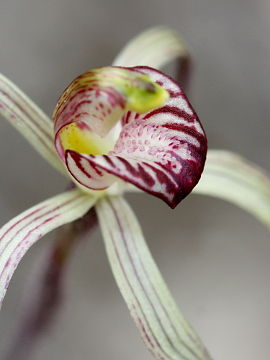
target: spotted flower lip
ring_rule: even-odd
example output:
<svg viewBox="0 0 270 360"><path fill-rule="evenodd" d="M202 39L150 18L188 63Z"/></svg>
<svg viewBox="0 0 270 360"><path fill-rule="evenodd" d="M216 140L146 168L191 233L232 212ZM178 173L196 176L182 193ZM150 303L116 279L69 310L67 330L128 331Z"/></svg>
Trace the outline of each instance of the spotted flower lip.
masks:
<svg viewBox="0 0 270 360"><path fill-rule="evenodd" d="M207 140L201 124L196 114L180 86L168 76L157 70L146 66L138 66L129 68L119 67L109 67L96 69L85 73L74 80L67 88L58 103L54 114L55 132L55 143L57 151L72 177L84 187L94 190L106 189L119 179L132 184L147 192L164 200L172 209L184 198L188 195L199 180L204 166L207 149ZM121 120L120 126L116 123Z"/></svg>

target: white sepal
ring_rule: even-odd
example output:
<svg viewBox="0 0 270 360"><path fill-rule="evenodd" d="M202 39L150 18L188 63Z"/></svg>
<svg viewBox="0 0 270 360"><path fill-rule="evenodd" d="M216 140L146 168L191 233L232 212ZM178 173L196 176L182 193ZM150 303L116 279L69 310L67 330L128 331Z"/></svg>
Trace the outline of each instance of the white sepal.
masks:
<svg viewBox="0 0 270 360"><path fill-rule="evenodd" d="M110 196L110 198L102 198L95 204L105 243L107 253L116 281L125 301L147 347L156 359L171 360L207 360L211 359L199 338L180 312L177 307L150 253L137 220L131 209L123 198Z"/></svg>
<svg viewBox="0 0 270 360"><path fill-rule="evenodd" d="M36 241L40 239L49 232L62 225L73 221L81 217L92 207L97 198L86 194L76 189L61 194L47 200L27 210L11 220L0 229L0 307L11 278L21 259L27 251Z"/></svg>
<svg viewBox="0 0 270 360"><path fill-rule="evenodd" d="M163 66L177 58L184 58L188 56L188 53L183 41L177 33L169 28L160 26L161 27L155 27L145 31L140 34L128 43L114 60L113 65L118 66L127 66L125 67L144 65L153 67L160 70Z"/></svg>
<svg viewBox="0 0 270 360"><path fill-rule="evenodd" d="M53 123L38 106L34 104L32 100L25 94L14 84L0 73L0 114L9 121L11 125L15 127L30 143L39 153L44 158L53 166L64 174L66 174L64 167L58 157L55 150L54 145Z"/></svg>
<svg viewBox="0 0 270 360"><path fill-rule="evenodd" d="M264 171L254 164L246 160L240 156L232 152L220 150L209 150L203 173L199 182L193 190L193 193L208 195L220 198L239 206L252 214L269 227L270 227L270 178Z"/></svg>

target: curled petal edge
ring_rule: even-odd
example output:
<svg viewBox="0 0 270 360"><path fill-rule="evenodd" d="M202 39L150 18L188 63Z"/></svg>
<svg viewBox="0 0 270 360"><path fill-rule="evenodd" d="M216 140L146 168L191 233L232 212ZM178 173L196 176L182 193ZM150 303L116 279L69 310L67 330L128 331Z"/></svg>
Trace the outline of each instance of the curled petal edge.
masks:
<svg viewBox="0 0 270 360"><path fill-rule="evenodd" d="M254 216L270 229L270 176L262 169L255 164L247 160L243 157L230 151L222 150L213 150L209 149L203 173L199 182L193 189L192 194L204 195L218 198L231 203L243 209ZM130 184L126 188L126 192L140 192L140 189Z"/></svg>
<svg viewBox="0 0 270 360"><path fill-rule="evenodd" d="M268 227L270 227L270 176L262 169L255 164L247 160L241 156L232 152L223 150L213 150L209 149L203 173L199 182L193 189L192 194L205 195L218 198L231 203L243 209L251 214ZM130 184L126 188L126 192L140 192L140 189Z"/></svg>
<svg viewBox="0 0 270 360"><path fill-rule="evenodd" d="M128 111L122 119L123 126L114 149L106 155L90 155L70 149L66 149L65 154L66 165L70 173L82 186L92 189L104 189L112 184L116 180L112 175L132 183L142 189L162 199L173 208L186 196L198 182L204 165L207 149L207 140L203 129L198 118L179 85L166 75L152 68L142 66L128 69L131 72L149 76L150 80L163 87L170 94L163 106L142 114Z"/></svg>

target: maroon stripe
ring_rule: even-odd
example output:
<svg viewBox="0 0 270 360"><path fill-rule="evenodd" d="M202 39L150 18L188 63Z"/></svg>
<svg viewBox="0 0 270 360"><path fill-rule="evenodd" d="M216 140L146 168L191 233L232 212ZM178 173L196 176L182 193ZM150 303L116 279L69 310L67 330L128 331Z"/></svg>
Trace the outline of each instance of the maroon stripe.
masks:
<svg viewBox="0 0 270 360"><path fill-rule="evenodd" d="M119 156L115 157L121 162L123 163L126 169L130 174L130 175L143 181L147 186L152 187L155 183L155 181L152 176L145 171L142 166L139 162L137 163L138 167L138 171L134 166L131 165L129 161L122 157L117 157Z"/></svg>
<svg viewBox="0 0 270 360"><path fill-rule="evenodd" d="M113 167L115 167L115 164L112 159L113 157L107 155L103 155L103 157L108 164ZM92 156L93 159L95 159L95 156Z"/></svg>
<svg viewBox="0 0 270 360"><path fill-rule="evenodd" d="M195 115L193 114L189 114L182 109L179 108L174 106L166 105L162 107L154 110L146 114L143 118L143 119L147 119L155 115L162 113L170 113L177 116L178 117L184 118L187 122L193 122L197 120Z"/></svg>
<svg viewBox="0 0 270 360"><path fill-rule="evenodd" d="M60 205L58 205L42 214L32 219L28 222L13 235L5 245L0 254L0 256L2 255L6 248L18 233L22 231L29 225L33 222L51 213L56 210L59 210L70 203L75 199L77 200L80 197L76 197L66 201ZM15 228L15 226L19 225L23 220L27 219L31 216L48 207L50 205L44 205L39 209L35 210L29 214L28 214L23 218L18 221L13 225L4 233L0 239L0 240L11 230Z"/></svg>
<svg viewBox="0 0 270 360"><path fill-rule="evenodd" d="M17 119L17 120L22 122L27 128L31 130L31 131L36 137L44 146L48 150L53 154L56 155L52 146L52 148L48 147L47 143L44 141L43 137L39 137L41 136L35 131L37 130L30 125L32 124L29 124L21 119L19 115L19 118L10 107L5 103L5 109L9 111L10 115L13 119ZM32 122L32 123L36 125L36 126L47 138L47 139L53 143L53 137L44 132L42 128L41 129L35 121L32 120L34 119L25 113ZM2 92L1 89L0 92ZM2 107L3 109L3 104Z"/></svg>
<svg viewBox="0 0 270 360"><path fill-rule="evenodd" d="M112 242L114 250L123 274L133 296L144 318L146 324L148 328L152 335L152 337L155 341L161 352L164 353L164 351L162 348L151 327L140 303L137 297L129 280L124 267L121 261L121 259L115 243L114 236L116 235L109 229L108 228ZM123 238L123 228L122 230L120 223L119 225L119 220L115 211L112 205L111 204L111 209L114 215L120 230L121 235L124 243L125 243L124 239ZM169 356L165 353L165 357L166 355L168 359L174 360ZM108 205L110 205L109 203L108 201Z"/></svg>
<svg viewBox="0 0 270 360"><path fill-rule="evenodd" d="M151 286L151 288L155 294L158 300L160 305L165 313L174 332L180 341L186 348L188 350L196 357L200 359L198 355L194 352L194 350L184 343L179 334L176 328L172 322L168 312L166 308L162 302L157 292L155 287L152 282L148 272L146 269L144 264L140 256L138 256L139 261L143 270L145 276L148 280ZM187 328L186 331L188 335L188 336L191 340L196 342L196 340L189 332ZM139 254L139 253L136 241L133 241L134 246L137 250L137 254ZM115 211L117 215L117 212L115 208L114 208ZM110 205L113 207L113 204Z"/></svg>
<svg viewBox="0 0 270 360"><path fill-rule="evenodd" d="M27 238L30 235L44 225L52 221L60 216L59 212L58 214L52 215L34 228L30 229L23 238L17 245L10 255L9 258L4 266L0 275L0 279L9 264L10 260L13 255ZM12 241L16 235L20 232L24 230L31 222L41 218L46 215L47 215L56 210L58 210L62 207L66 206L67 205L75 199L72 199L67 201L60 206L56 206L55 208L50 211L34 219L25 226L18 231L14 236L13 235ZM34 242L44 235L45 234L39 234ZM76 200L78 199L77 197ZM11 239L9 242L10 243Z"/></svg>
<svg viewBox="0 0 270 360"><path fill-rule="evenodd" d="M131 284L128 277L122 262L121 261L119 252L116 246L116 242L114 239L115 234L109 229L108 229L112 243L117 259L125 279L132 294L137 304L138 309L140 310L144 318L144 320L148 327L151 333L152 337L156 342L159 348L161 349L161 347L152 330L148 322L148 320L143 310ZM152 341L148 343L152 346L151 347L155 348L155 344ZM134 306L133 304L133 310L137 313L135 304ZM139 318L137 314L136 319Z"/></svg>
<svg viewBox="0 0 270 360"><path fill-rule="evenodd" d="M92 102L92 100L81 100L80 102L76 104L76 105L72 111L70 111L70 116L73 116L75 112L76 113L78 110L78 109L84 105L90 105Z"/></svg>
<svg viewBox="0 0 270 360"><path fill-rule="evenodd" d="M39 229L42 226L53 220L58 217L59 217L59 214L44 220L44 222L43 222L27 232L27 233L23 238L17 245L10 255L1 272L0 277L1 278L9 265L11 259L15 252L17 252L24 242L28 237L30 235L35 231ZM37 240L43 235L41 234L40 233L37 237ZM19 261L21 258L17 253L17 257ZM10 278L9 277L5 280L8 282L9 282ZM29 245L28 250L31 245L31 244L28 243L27 245ZM7 288L8 284L7 282L5 288ZM19 262L18 260L18 262L17 265Z"/></svg>
<svg viewBox="0 0 270 360"><path fill-rule="evenodd" d="M5 235L21 222L34 214L41 210L45 208L45 206L40 207L42 208L37 209L26 215L18 221L9 227L0 238L0 242L2 240Z"/></svg>
<svg viewBox="0 0 270 360"><path fill-rule="evenodd" d="M176 131L184 133L193 137L201 144L199 145L205 147L206 139L205 140L205 135L198 132L195 127L194 127L187 126L183 124L171 123L167 123L169 124L165 124L161 125L162 127L167 129Z"/></svg>
<svg viewBox="0 0 270 360"><path fill-rule="evenodd" d="M125 115L122 117L122 121L121 121L123 126L129 123L129 120L132 113L131 111L127 111Z"/></svg>
<svg viewBox="0 0 270 360"><path fill-rule="evenodd" d="M82 156L81 154L76 152L77 151L68 150L67 152L66 150L67 156L70 155L73 159L75 161L76 165L81 172L87 176L87 178L91 179L93 178L84 168L82 164L83 159L84 160L87 161L91 168L96 174L97 176L102 177L105 175L102 172L94 162L86 156Z"/></svg>
<svg viewBox="0 0 270 360"><path fill-rule="evenodd" d="M75 161L76 165L81 172L88 178L90 179L93 177L87 172L86 172L81 163L82 159L79 155L79 154L73 151L66 151L67 156L70 154L70 155L74 161ZM67 157L66 156L66 159L67 161Z"/></svg>
<svg viewBox="0 0 270 360"><path fill-rule="evenodd" d="M108 199L108 203L109 203L114 214L114 216L117 222L126 251L130 261L130 263L132 266L137 279L149 303L152 309L155 314L159 324L167 340L172 347L175 351L177 353L184 359L189 360L188 358L187 358L176 348L175 347L167 333L157 312L149 297L147 292L142 282L138 273L128 246L125 236L125 232L123 228L116 209L115 208L111 200L112 199ZM137 242L133 240L133 245ZM141 262L140 255L139 257L139 261ZM131 232L131 236L133 237L133 235Z"/></svg>
<svg viewBox="0 0 270 360"><path fill-rule="evenodd" d="M151 286L151 288L155 294L158 300L160 305L165 313L170 324L175 334L178 338L179 340L184 346L188 350L196 357L199 359L201 358L195 353L193 349L188 346L181 338L177 330L172 322L168 312L166 308L162 302L152 282L148 272L145 267L140 256L138 258L143 270L145 276L148 280ZM196 342L196 341L192 335L191 335L187 329L186 330L188 336L191 340ZM136 248L137 252L138 255L139 253L136 241L133 241L134 247ZM150 298L149 301L150 303Z"/></svg>
<svg viewBox="0 0 270 360"><path fill-rule="evenodd" d="M13 99L7 92L0 88L0 92L10 100L11 100L14 105L34 123L39 130L40 130L50 138L51 138L51 134L49 132L48 133L44 127L44 129L40 126L39 122L36 122L34 118L31 116L30 115L25 108L24 108ZM23 97L15 90L15 92L16 96L24 101L25 100L21 98ZM27 102L27 106L33 110L36 114L36 110L28 103ZM9 84L8 87L10 87Z"/></svg>
<svg viewBox="0 0 270 360"><path fill-rule="evenodd" d="M73 172L71 171L68 160L69 157L75 161L76 165L79 169L82 172L90 179L92 178L89 173L85 172L85 171L81 165L80 162L80 157L81 157L87 161L88 161L91 166L93 167L93 163L95 167L96 165L96 164L92 162L92 160L74 151L70 150L69 150L65 152L65 162L67 169L71 175L77 182L86 187L95 190L102 190L107 189L109 185L106 185L102 187L90 187L89 184L87 184L83 183L81 179ZM103 167L99 165L97 166L103 169ZM78 157L79 159L79 160L77 159Z"/></svg>
<svg viewBox="0 0 270 360"><path fill-rule="evenodd" d="M73 90L74 94L70 96L66 102L61 104L61 105L56 111L57 117L59 118L60 116L66 109L73 100L78 96L79 96L85 92L86 93L92 90L93 89L85 87L83 88L77 92Z"/></svg>
<svg viewBox="0 0 270 360"><path fill-rule="evenodd" d="M152 342L151 337L148 332L144 324L143 323L142 319L138 316L136 317L138 318L136 318L138 322L138 324L141 330L144 335L144 337L153 349L154 347L155 349L155 344ZM136 307L135 310L136 312Z"/></svg>

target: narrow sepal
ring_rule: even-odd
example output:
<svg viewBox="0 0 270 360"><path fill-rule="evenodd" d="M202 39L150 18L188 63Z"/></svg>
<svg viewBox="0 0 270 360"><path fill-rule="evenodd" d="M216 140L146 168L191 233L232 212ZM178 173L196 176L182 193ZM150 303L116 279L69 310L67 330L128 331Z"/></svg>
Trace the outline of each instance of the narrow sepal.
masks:
<svg viewBox="0 0 270 360"><path fill-rule="evenodd" d="M22 318L20 323L17 325L16 334L13 336L9 350L3 360L28 360L35 349L38 345L43 336L47 334L51 326L55 323L58 318L59 314L65 303L65 282L67 269L70 259L86 232L88 236L95 228L97 224L97 219L94 207L82 217L77 220L58 229L55 240L50 244L49 253L43 253L41 259L38 259L39 270L30 275L30 284L26 284L27 292L26 296L20 302L21 314Z"/></svg>
<svg viewBox="0 0 270 360"><path fill-rule="evenodd" d="M9 123L13 126L24 136L40 155L44 158L53 166L65 174L64 168L58 158L54 146L53 122L45 115L43 111L39 108L16 86L8 79L0 73L0 114L9 121Z"/></svg>
<svg viewBox="0 0 270 360"><path fill-rule="evenodd" d="M46 234L56 228L79 218L84 215L95 202L97 198L85 194L78 190L72 190L56 196L37 205L27 210L11 220L0 229L0 308L11 278L21 259L27 251L36 241L40 239Z"/></svg>
<svg viewBox="0 0 270 360"><path fill-rule="evenodd" d="M149 29L143 32L133 39L126 45L113 62L113 65L122 66L136 66L141 65L150 66L159 69L163 67L163 66L177 58L187 58L189 55L185 45L178 33L169 28L160 26Z"/></svg>
<svg viewBox="0 0 270 360"><path fill-rule="evenodd" d="M242 157L232 152L220 150L209 150L206 161L205 168L200 181L194 189L194 193L202 194L217 197L230 202L244 209L252 214L269 227L270 227L270 178L267 173L256 165L248 161Z"/></svg>
<svg viewBox="0 0 270 360"><path fill-rule="evenodd" d="M137 220L131 209L122 197L111 197L103 198L97 202L96 208L110 264L116 281L130 311L132 317L146 345L154 357L159 360L211 360L203 344L178 309L150 253Z"/></svg>

